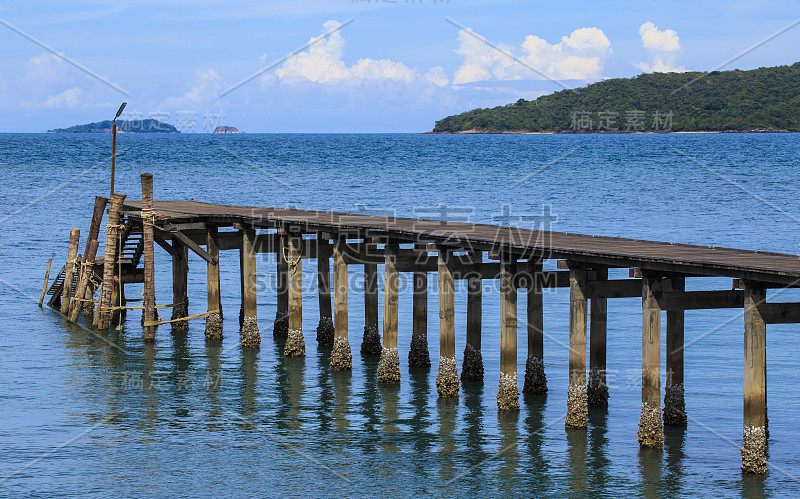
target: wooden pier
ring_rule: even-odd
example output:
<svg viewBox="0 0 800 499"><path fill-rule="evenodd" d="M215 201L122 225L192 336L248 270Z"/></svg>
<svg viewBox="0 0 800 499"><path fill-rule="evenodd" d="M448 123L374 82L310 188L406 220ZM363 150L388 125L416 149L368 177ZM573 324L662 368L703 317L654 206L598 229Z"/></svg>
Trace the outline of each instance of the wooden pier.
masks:
<svg viewBox="0 0 800 499"><path fill-rule="evenodd" d="M409 365L430 366L427 344L427 272L438 273L440 354L436 384L440 397L457 397L460 390L455 339L462 333L454 327L454 279L468 280L468 304L462 379L483 379L481 329L499 332L501 377L496 400L500 410L518 410L517 353L518 289L527 293L527 359L523 390L528 393L546 393L542 289L557 287L570 288L569 330L560 333L569 340L569 386L565 428L586 428L588 406L607 406L606 353L607 300L617 298L642 298L642 401L638 438L641 447L661 447L663 440L663 425L687 424L683 387L684 310L734 308L744 311L744 377L742 469L749 473L767 472L766 324L800 323L800 303L767 303L768 289L800 286L800 257L795 255L522 229L489 225L276 208L232 206L189 201L152 201L152 176L142 175L143 201L133 201L117 194L111 197L105 259L95 259L96 244L87 245L87 259L77 256L77 234L73 233L64 273L50 289L51 304L69 312L73 321L102 279L97 328L108 329L115 312L126 311L125 283L144 282L144 341L155 341L155 327L168 321L175 330L185 329L187 320L205 316L207 341L219 341L223 335L219 258L220 251L239 251L241 285L240 334L242 348L257 348L261 341L257 307L256 254L276 254L278 312L273 325L273 335L286 337L285 356L305 356L306 333L302 330L302 260L317 259L320 315L316 338L321 346L332 347L331 369L352 370L351 335L348 329L348 266L363 265L366 324L362 352L379 354L378 383L400 383L398 340L398 279L401 272L413 273L413 330ZM155 321L153 244L169 253L173 263L172 319ZM187 256L190 250L207 262L207 308L202 314L188 315ZM482 280L500 279L501 324L491 325L481 321ZM687 279L699 282L708 277L732 277L731 288L685 291ZM670 374L663 394L661 388L661 311L666 311L666 364ZM382 344L378 343L378 264L385 271ZM609 279L609 268L629 269L627 279ZM544 262L556 259L558 270L543 271ZM89 233L97 237L96 215ZM72 294L77 281L84 296ZM104 208L106 200L100 197L95 205Z"/></svg>

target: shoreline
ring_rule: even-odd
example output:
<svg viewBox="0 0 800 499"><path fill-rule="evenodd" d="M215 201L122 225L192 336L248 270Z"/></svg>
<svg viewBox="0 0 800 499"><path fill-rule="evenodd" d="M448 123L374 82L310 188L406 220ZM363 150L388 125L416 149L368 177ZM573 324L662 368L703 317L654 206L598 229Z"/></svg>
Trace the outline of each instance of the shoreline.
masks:
<svg viewBox="0 0 800 499"><path fill-rule="evenodd" d="M470 135L474 134L489 135L509 134L516 135L600 135L610 134L612 135L665 134L715 134L738 133L800 133L800 131L772 129L730 130L718 130L676 131L669 130L659 131L625 131L621 130L611 131L542 131L538 132L521 130L508 131L496 130L484 130L472 129L463 131L449 132L437 132L433 131L425 132L421 134L442 135Z"/></svg>

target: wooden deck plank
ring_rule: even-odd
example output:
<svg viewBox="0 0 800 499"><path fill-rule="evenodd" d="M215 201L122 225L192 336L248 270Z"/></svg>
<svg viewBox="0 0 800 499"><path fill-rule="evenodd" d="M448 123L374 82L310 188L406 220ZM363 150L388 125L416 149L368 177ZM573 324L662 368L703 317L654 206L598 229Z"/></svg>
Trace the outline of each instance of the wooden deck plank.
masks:
<svg viewBox="0 0 800 499"><path fill-rule="evenodd" d="M549 258L564 258L598 264L638 267L655 270L682 272L713 276L726 276L788 284L800 279L800 256L788 254L621 238L524 229L491 225L450 222L431 220L264 207L233 206L192 201L155 201L154 206L159 221L171 223L217 221L268 227L281 223L303 225L313 229L328 229L334 232L351 232L361 234L387 234L402 241L424 241L455 246L490 248L504 246L523 251L543 253ZM125 208L130 216L137 217L141 201L125 201Z"/></svg>

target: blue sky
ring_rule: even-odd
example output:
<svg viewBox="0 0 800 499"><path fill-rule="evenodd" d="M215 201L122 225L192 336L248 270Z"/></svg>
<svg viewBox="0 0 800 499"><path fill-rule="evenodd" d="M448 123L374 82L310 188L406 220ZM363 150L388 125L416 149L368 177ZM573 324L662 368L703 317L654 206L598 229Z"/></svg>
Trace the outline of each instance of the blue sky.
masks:
<svg viewBox="0 0 800 499"><path fill-rule="evenodd" d="M466 0L308 0L248 2L119 0L115 2L78 0L70 2L30 1L0 7L0 132L36 131L111 118L122 100L128 101L127 117L158 117L188 131L201 132L220 122L251 132L413 132L430 130L436 119L473 108L499 105L604 78L627 77L650 71L711 70L746 51L723 69L749 69L800 61L800 26L792 27L756 49L747 50L800 19L800 1L622 2L573 1L565 2ZM277 66L220 97L225 91L276 62ZM65 57L91 72L74 67ZM46 51L42 43L65 58Z"/></svg>

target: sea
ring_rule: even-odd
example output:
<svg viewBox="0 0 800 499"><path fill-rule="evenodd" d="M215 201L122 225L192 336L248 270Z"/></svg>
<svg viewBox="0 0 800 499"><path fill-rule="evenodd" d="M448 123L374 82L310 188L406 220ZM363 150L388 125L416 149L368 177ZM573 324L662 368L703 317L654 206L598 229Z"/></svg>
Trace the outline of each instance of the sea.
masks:
<svg viewBox="0 0 800 499"><path fill-rule="evenodd" d="M239 497L411 496L650 497L800 497L800 335L798 325L769 325L767 337L769 430L769 471L762 477L740 472L743 376L743 318L741 309L686 312L685 381L687 428L666 427L663 449L641 450L636 440L640 413L641 303L637 298L608 300L608 408L590 410L588 429L565 431L568 366L568 289L549 290L544 293L544 360L549 390L546 395L520 395L520 412L498 412L500 297L496 284L484 282L482 345L484 382L463 383L457 399L439 399L434 385L439 360L436 279L430 273L428 341L433 367L409 370L407 360L411 336L411 276L401 274L399 340L402 379L396 387L376 383L378 359L359 354L364 323L362 290L351 286L349 335L353 356L353 372L331 372L329 350L316 346L317 307L315 261L304 262L303 325L307 356L287 359L271 332L276 310L274 255L258 255L260 350L244 350L239 346L238 315L240 299L238 251L221 253L224 340L221 345L206 345L203 319L192 320L187 334L173 334L161 325L154 345L144 345L139 310L131 310L121 327L101 334L83 322L69 325L55 309L37 307L48 258L53 258L51 281L65 262L70 228L81 228L84 246L95 196L110 193L111 136L102 134L0 134L0 497ZM542 224L559 231L800 254L800 134L485 135L352 134L122 135L117 142L116 191L140 199L140 173L153 173L156 200L193 200L236 205L287 207L533 227ZM205 261L190 253L189 313L205 312ZM156 297L160 305L172 301L170 257L156 246ZM456 284L456 346L459 371L465 345L466 285ZM518 370L521 390L526 353L525 295L519 293ZM687 279L687 289L731 289L729 278ZM771 290L769 301L800 301L800 290ZM127 285L128 298L139 297L141 284ZM627 278L627 270L612 269L611 278ZM350 272L355 283L363 271L356 265Z"/></svg>

